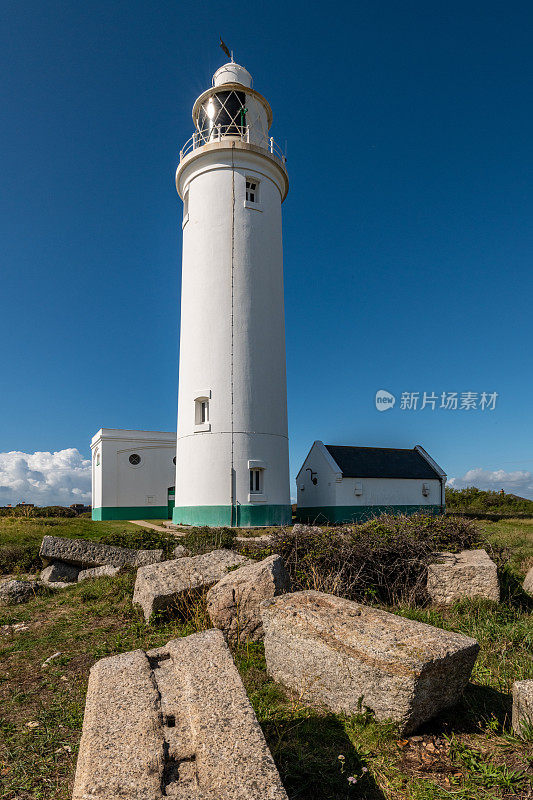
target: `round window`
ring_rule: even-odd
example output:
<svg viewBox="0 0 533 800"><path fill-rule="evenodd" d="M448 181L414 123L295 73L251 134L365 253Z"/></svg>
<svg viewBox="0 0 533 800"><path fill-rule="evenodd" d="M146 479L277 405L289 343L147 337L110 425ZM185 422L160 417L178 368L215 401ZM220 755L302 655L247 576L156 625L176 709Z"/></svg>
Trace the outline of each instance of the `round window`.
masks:
<svg viewBox="0 0 533 800"><path fill-rule="evenodd" d="M176 465L176 457L174 457L173 460L173 464Z"/></svg>
<svg viewBox="0 0 533 800"><path fill-rule="evenodd" d="M136 466L140 464L141 460L141 456L140 455L136 453L132 453L129 457L129 462L132 466Z"/></svg>

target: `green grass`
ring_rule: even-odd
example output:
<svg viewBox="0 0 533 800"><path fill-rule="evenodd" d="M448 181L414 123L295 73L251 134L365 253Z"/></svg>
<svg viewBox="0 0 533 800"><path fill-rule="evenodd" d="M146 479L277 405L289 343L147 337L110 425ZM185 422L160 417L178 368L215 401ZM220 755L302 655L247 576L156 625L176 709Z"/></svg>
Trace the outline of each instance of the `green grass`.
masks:
<svg viewBox="0 0 533 800"><path fill-rule="evenodd" d="M511 518L494 522L481 521L478 523L483 535L496 547L504 547L509 549L509 562L511 566L517 573L525 575L528 569L533 566L533 519L515 519Z"/></svg>
<svg viewBox="0 0 533 800"><path fill-rule="evenodd" d="M533 677L533 630L532 603L515 588L531 555L531 525L526 521L507 525L507 521L483 526L494 545L509 547L510 561L503 603L461 602L449 609L415 608L388 609L430 624L474 636L482 646L469 686L457 707L426 724L414 737L402 739L393 725L377 724L369 713L346 717L307 707L267 677L263 647L259 644L242 645L233 654L291 800L398 800L494 800L530 797L533 768L533 743L515 737L510 730L510 691L513 680ZM67 800L71 795L89 668L99 658L138 648L148 649L209 626L203 603L195 605L189 623L163 616L150 626L145 626L140 611L131 604L134 571L85 583L65 591L41 594L27 604L0 610L0 625L27 624L27 630L0 632L0 799L5 800ZM94 539L117 536L122 541L138 542L143 530L127 523L96 523L78 519L58 519L55 526L43 525L43 520L17 520L18 527L0 520L0 546L18 547L28 542L37 547L44 532ZM44 659L59 651L62 655L43 670Z"/></svg>

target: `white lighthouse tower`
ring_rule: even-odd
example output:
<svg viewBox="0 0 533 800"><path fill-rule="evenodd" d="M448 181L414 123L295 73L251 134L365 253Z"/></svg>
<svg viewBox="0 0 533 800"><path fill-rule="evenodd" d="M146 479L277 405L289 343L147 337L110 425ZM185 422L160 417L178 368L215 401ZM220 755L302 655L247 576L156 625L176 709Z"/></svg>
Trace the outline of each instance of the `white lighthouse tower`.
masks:
<svg viewBox="0 0 533 800"><path fill-rule="evenodd" d="M173 521L181 524L246 527L286 524L291 520L289 479L283 283L281 205L288 193L288 178L284 157L269 133L273 113L266 99L252 88L252 77L246 69L233 62L220 67L213 77L213 86L198 97L193 108L194 134L182 151L176 175L176 187L183 202L183 254L175 504Z"/></svg>

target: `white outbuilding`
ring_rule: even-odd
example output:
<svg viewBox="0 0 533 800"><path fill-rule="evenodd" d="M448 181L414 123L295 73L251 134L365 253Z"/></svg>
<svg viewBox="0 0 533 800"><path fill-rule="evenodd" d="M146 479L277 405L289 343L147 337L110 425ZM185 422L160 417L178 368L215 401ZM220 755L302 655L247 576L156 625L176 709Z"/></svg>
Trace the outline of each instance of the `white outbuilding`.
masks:
<svg viewBox="0 0 533 800"><path fill-rule="evenodd" d="M147 431L101 428L91 440L92 460L92 520L167 519L173 505L176 437L176 432Z"/></svg>
<svg viewBox="0 0 533 800"><path fill-rule="evenodd" d="M421 511L433 514L443 513L445 508L445 490L446 474L421 446L417 445L412 449L327 445L315 440L297 476L297 517L301 522L340 523L368 519L384 512L410 514Z"/></svg>

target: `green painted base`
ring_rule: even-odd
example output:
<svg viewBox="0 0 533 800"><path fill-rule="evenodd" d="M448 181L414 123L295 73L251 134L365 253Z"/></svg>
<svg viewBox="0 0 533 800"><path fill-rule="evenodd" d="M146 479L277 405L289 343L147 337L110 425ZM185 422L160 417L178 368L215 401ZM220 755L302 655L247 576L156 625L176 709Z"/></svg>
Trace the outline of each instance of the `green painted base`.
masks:
<svg viewBox="0 0 533 800"><path fill-rule="evenodd" d="M341 506L307 507L296 508L296 517L299 522L322 524L327 523L339 523L368 520L384 513L393 514L404 514L409 515L420 512L433 516L442 513L441 507L436 505L420 505L364 506Z"/></svg>
<svg viewBox="0 0 533 800"><path fill-rule="evenodd" d="M92 509L92 521L118 520L136 520L159 519L166 519L168 516L168 506L146 506L142 507L101 507Z"/></svg>
<svg viewBox="0 0 533 800"><path fill-rule="evenodd" d="M292 521L292 510L290 505L237 505L233 507L233 515L231 505L225 506L200 506L174 507L172 519L174 523L184 525L218 527L238 527L242 528L272 526L290 525Z"/></svg>

